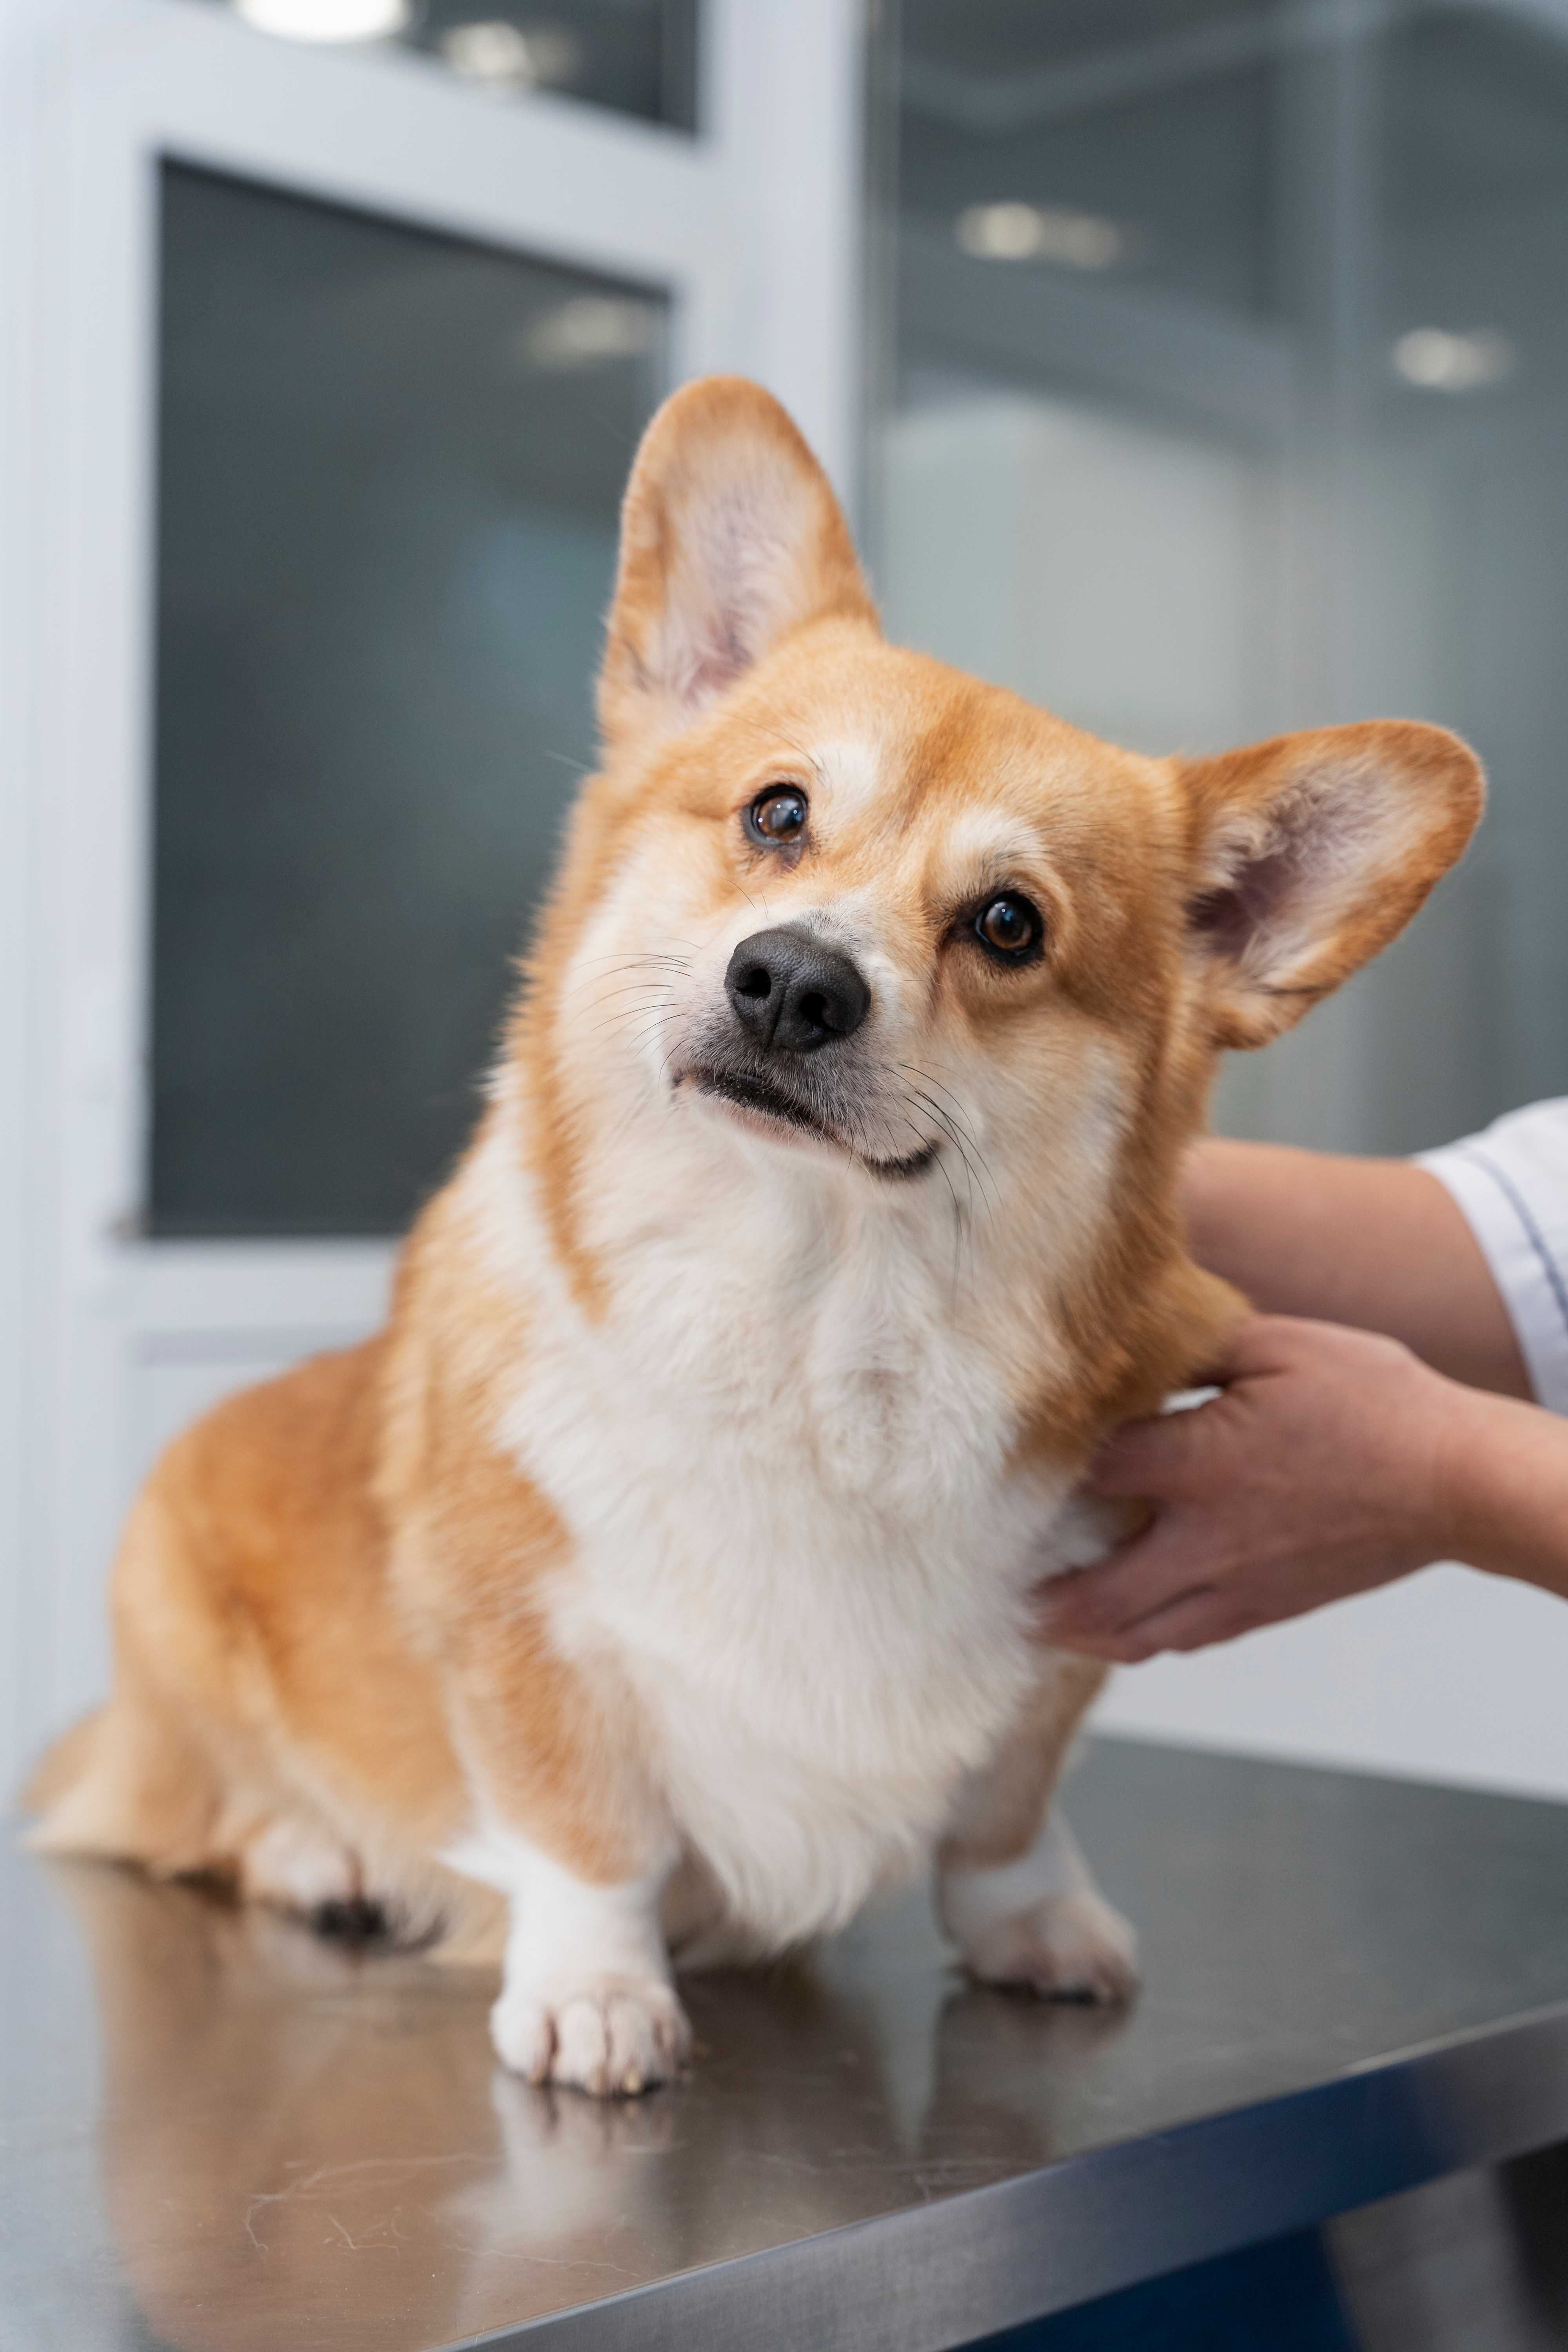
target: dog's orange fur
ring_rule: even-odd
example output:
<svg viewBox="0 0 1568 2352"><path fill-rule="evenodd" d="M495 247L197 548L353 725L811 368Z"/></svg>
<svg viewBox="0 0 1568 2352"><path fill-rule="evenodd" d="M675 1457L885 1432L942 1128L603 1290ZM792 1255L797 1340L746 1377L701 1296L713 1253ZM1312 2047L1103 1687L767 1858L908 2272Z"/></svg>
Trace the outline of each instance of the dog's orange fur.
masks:
<svg viewBox="0 0 1568 2352"><path fill-rule="evenodd" d="M1481 803L1477 763L1452 737L1413 724L1331 731L1195 761L1146 760L1106 746L1002 691L885 644L837 504L787 418L755 387L719 379L679 393L651 427L632 478L600 698L606 758L584 790L503 1051L501 1080L466 1163L420 1218L405 1249L388 1331L226 1402L168 1450L135 1507L115 1577L116 1685L105 1707L47 1759L33 1787L41 1847L133 1856L154 1873L226 1872L255 1894L307 1902L313 1886L363 1891L468 1950L496 1927L495 1901L434 1858L465 1832L478 1780L505 1818L587 1882L631 1879L658 1836L663 1799L645 1713L612 1654L569 1654L552 1630L552 1598L574 1574L575 1533L497 1433L536 1336L525 1284L500 1279L473 1189L479 1154L515 1149L569 1312L593 1327L612 1314L629 1245L604 1212L601 1176L617 1108L573 992L583 934L628 874L679 875L681 931L706 937L758 888L786 916L806 884L784 865L760 880L738 849L733 815L773 776L809 778L813 745L873 740L881 781L839 814L808 862L811 903L875 903L879 939L944 1052L1004 1081L1025 1120L1098 1070L1113 1074L1117 1140L1088 1201L1042 1123L1038 1163L1063 1202L1060 1248L1019 1251L981 1335L1016 1409L1015 1459L1077 1472L1099 1434L1201 1371L1241 1302L1187 1259L1176 1209L1181 1153L1201 1126L1217 1045L1266 1042L1394 935L1464 846ZM991 1863L1026 1847L1098 1670L1079 1664L1048 1673L989 1781L973 1786L948 1834L949 1857ZM734 478L741 511L792 518L762 566L757 644L672 648L672 614L703 595L701 534L689 518ZM994 860L963 828L977 805L1027 835L1007 874L1046 913L1049 951L1030 971L1000 974L946 944L952 904L992 886Z"/></svg>

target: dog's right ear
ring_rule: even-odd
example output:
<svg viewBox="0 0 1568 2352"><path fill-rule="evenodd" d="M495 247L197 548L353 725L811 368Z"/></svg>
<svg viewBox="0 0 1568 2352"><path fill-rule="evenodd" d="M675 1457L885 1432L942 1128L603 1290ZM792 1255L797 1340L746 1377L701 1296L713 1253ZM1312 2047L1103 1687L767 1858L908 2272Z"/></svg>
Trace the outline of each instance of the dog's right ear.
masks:
<svg viewBox="0 0 1568 2352"><path fill-rule="evenodd" d="M837 615L877 625L877 616L841 511L822 469L783 407L759 386L742 378L720 376L690 382L665 402L647 428L623 505L619 565L598 689L599 723L608 747L680 731L763 655L808 622Z"/></svg>

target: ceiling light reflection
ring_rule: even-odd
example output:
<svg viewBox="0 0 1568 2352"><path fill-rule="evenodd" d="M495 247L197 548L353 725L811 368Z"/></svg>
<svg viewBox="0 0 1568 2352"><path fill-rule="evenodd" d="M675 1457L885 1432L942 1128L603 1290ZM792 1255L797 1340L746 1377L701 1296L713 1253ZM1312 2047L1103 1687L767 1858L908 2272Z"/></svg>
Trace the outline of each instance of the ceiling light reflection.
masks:
<svg viewBox="0 0 1568 2352"><path fill-rule="evenodd" d="M580 61L580 45L569 31L545 24L524 28L501 19L468 21L450 27L441 36L440 51L448 67L462 76L497 89L515 90L570 81Z"/></svg>
<svg viewBox="0 0 1568 2352"><path fill-rule="evenodd" d="M519 356L530 366L545 369L563 369L637 357L652 348L658 331L659 314L654 305L633 299L584 296L567 301L533 320L519 337Z"/></svg>
<svg viewBox="0 0 1568 2352"><path fill-rule="evenodd" d="M1124 257L1127 240L1122 230L1112 221L1095 215L1017 201L1005 201L969 206L959 215L954 231L962 249L974 257L990 260L1053 262L1081 270L1104 270Z"/></svg>
<svg viewBox="0 0 1568 2352"><path fill-rule="evenodd" d="M351 43L389 38L405 30L411 20L410 0L231 0L237 14L252 27L279 37L315 43Z"/></svg>
<svg viewBox="0 0 1568 2352"><path fill-rule="evenodd" d="M1497 330L1484 329L1460 332L1431 327L1412 329L1397 338L1391 351L1392 368L1405 383L1417 389L1457 394L1498 385L1512 374L1518 362L1516 348L1508 337Z"/></svg>

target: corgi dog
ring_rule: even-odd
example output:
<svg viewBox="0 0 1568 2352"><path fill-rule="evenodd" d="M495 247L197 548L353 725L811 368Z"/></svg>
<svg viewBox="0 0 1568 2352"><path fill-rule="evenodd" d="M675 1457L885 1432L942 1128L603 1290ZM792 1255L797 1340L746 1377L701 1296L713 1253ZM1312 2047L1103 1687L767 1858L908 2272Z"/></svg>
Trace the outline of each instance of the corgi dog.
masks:
<svg viewBox="0 0 1568 2352"><path fill-rule="evenodd" d="M1042 1577L1100 1557L1114 1531L1076 1493L1098 1440L1203 1373L1245 1303L1187 1256L1176 1197L1184 1151L1201 1129L1218 1052L1273 1039L1396 933L1465 847L1483 801L1479 763L1453 735L1414 722L1336 727L1205 758L1135 756L933 659L889 646L829 484L784 412L755 384L718 377L680 389L650 424L631 474L598 697L604 761L584 789L471 1145L405 1244L385 1330L223 1403L168 1449L132 1508L113 1583L116 1674L108 1703L50 1751L33 1784L36 1847L133 1858L155 1874L223 1874L247 1895L340 1920L372 1904L405 1934L503 1962L491 2030L500 2059L530 2080L634 2094L678 2072L689 2044L672 1967L773 1952L828 1930L935 1850L939 1917L973 1976L1057 1995L1119 1999L1135 1981L1132 1932L1102 1898L1052 1799L1065 1751L1103 1671L1030 1639L1030 1594Z"/></svg>

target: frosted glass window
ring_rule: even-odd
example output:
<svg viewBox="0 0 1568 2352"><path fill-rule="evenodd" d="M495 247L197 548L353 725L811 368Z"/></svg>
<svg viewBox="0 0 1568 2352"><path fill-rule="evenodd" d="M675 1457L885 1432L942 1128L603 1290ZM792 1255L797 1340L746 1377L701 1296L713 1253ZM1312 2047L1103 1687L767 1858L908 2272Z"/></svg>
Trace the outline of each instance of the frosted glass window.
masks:
<svg viewBox="0 0 1568 2352"><path fill-rule="evenodd" d="M664 296L171 164L163 176L150 1231L158 1235L372 1234L396 1230L441 1177L469 1129L515 956L552 864L564 812L593 748L590 686L613 570L617 507L631 451L664 383Z"/></svg>

